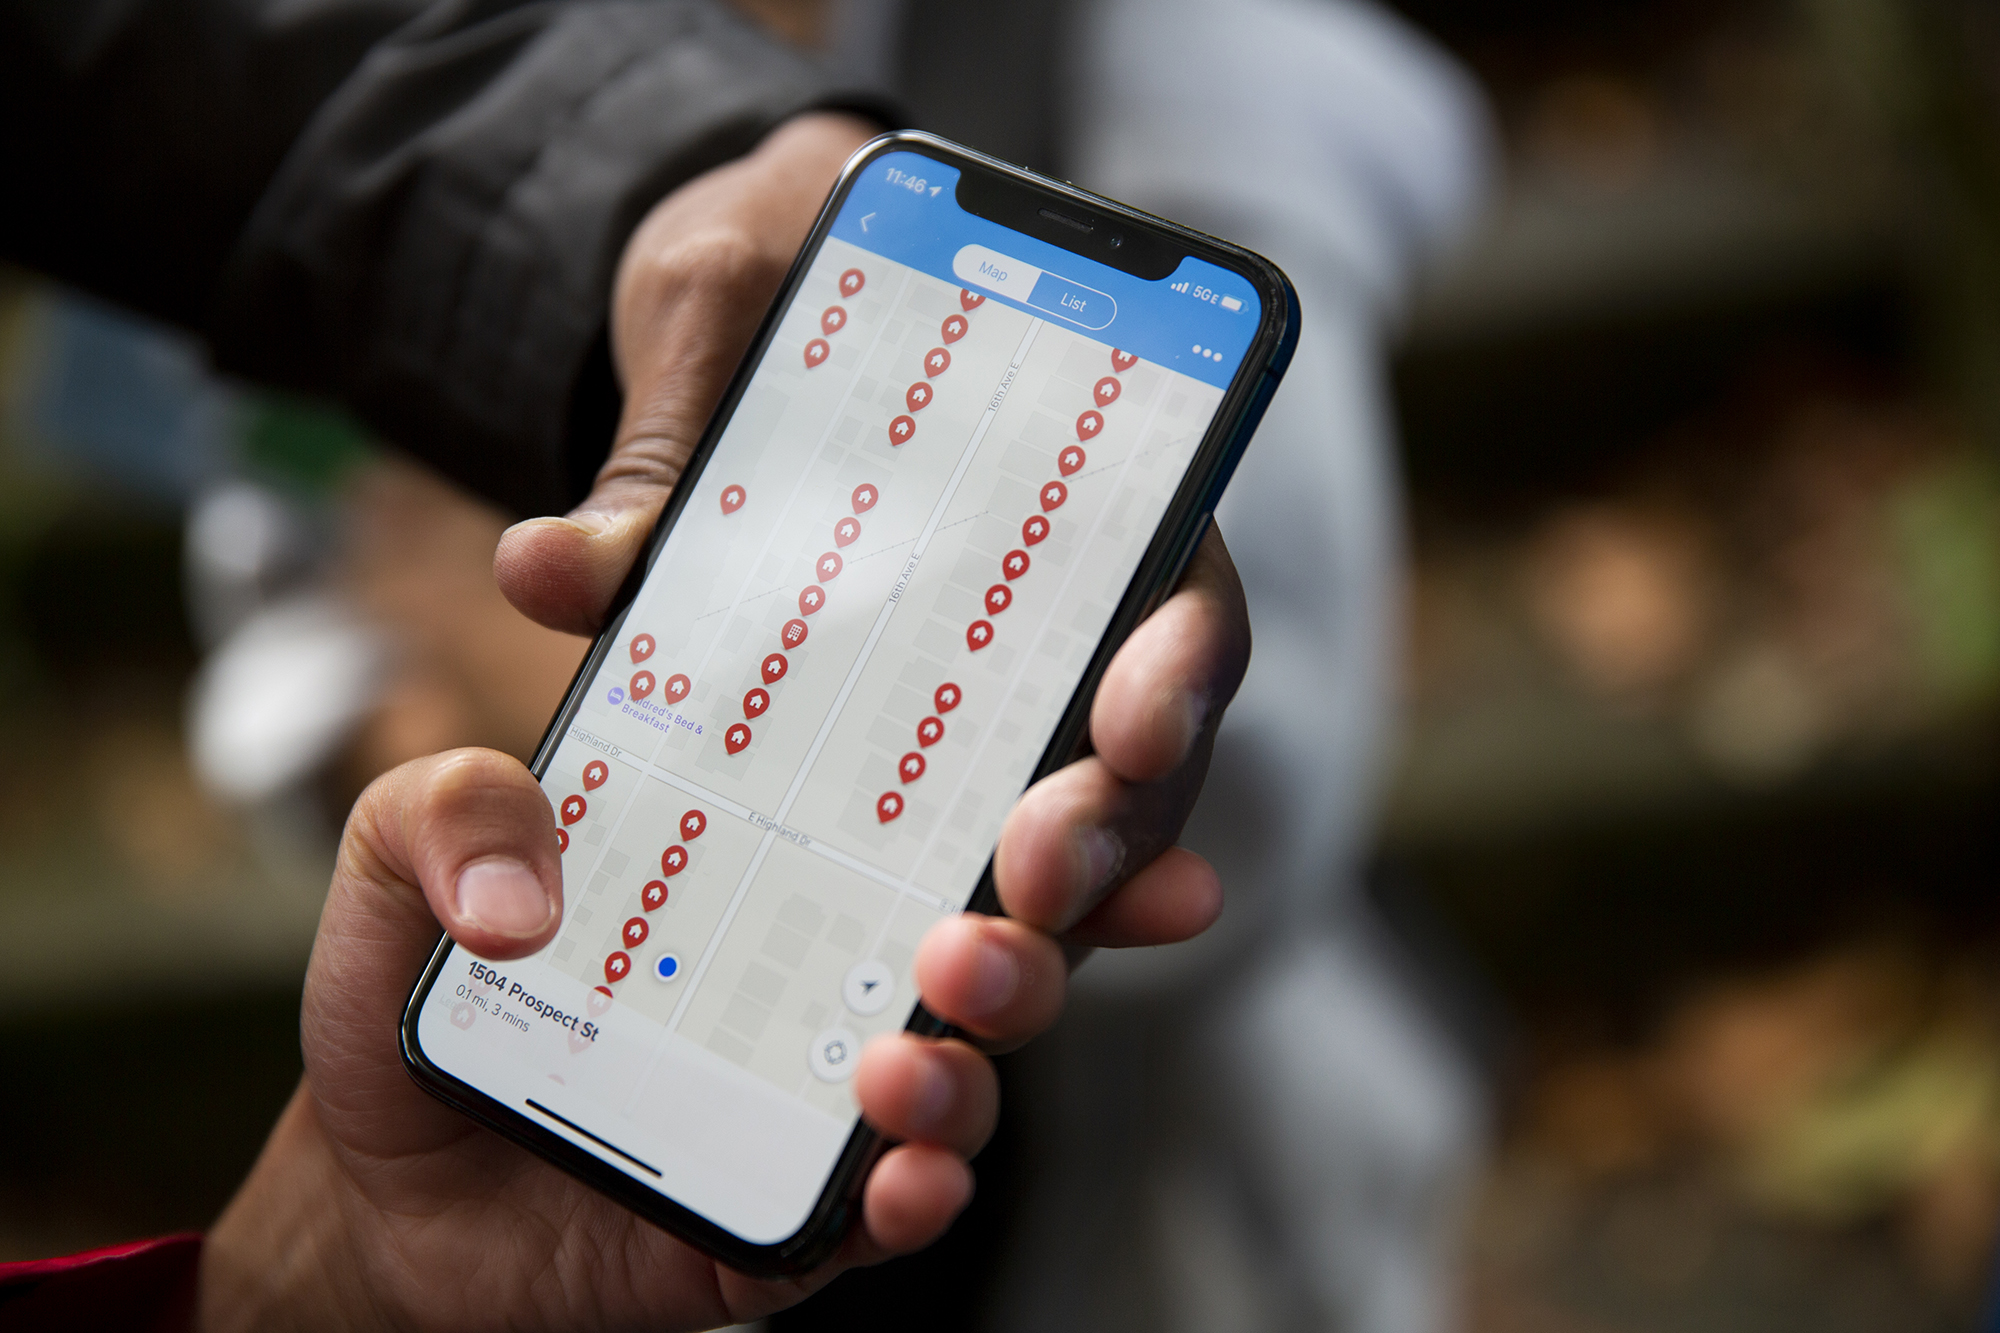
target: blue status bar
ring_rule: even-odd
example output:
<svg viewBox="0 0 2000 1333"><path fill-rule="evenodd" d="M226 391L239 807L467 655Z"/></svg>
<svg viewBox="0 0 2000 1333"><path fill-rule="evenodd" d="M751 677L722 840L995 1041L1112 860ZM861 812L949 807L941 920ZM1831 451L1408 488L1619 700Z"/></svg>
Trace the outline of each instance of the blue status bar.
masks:
<svg viewBox="0 0 2000 1333"><path fill-rule="evenodd" d="M873 253L1086 334L1119 349L1217 387L1227 387L1257 332L1261 304L1249 281L1233 271L1190 256L1170 276L1151 282L966 212L955 200L959 169L914 152L901 151L873 160L855 183L834 223L832 235Z"/></svg>

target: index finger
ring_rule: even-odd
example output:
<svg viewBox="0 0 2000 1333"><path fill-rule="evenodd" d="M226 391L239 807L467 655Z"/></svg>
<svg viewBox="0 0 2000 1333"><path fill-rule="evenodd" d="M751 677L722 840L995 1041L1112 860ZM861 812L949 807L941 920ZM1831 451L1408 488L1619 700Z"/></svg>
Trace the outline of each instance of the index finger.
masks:
<svg viewBox="0 0 2000 1333"><path fill-rule="evenodd" d="M1038 782L1024 794L1004 824L993 858L996 884L1007 913L1048 932L1065 931L1101 902L1115 886L1137 875L1174 844L1206 774L1208 749L1224 708L1240 684L1250 653L1250 629L1241 584L1218 531L1211 529L1194 555L1175 593L1131 635L1115 656L1093 702L1090 728L1095 753ZM1202 884L1179 876L1176 885L1206 899ZM1171 916L1190 921L1200 917L1176 910Z"/></svg>
<svg viewBox="0 0 2000 1333"><path fill-rule="evenodd" d="M1091 737L1094 750L1119 778L1132 783L1161 779L1184 762L1201 731L1233 698L1247 669L1251 648L1251 629L1241 581L1218 529L1211 524L1172 595L1137 627L1115 655L1097 691L1091 710Z"/></svg>

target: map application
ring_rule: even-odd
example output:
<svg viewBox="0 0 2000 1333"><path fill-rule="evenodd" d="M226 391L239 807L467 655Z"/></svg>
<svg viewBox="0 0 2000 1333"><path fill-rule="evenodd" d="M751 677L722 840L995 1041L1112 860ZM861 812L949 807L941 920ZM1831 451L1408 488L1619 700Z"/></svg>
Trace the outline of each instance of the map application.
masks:
<svg viewBox="0 0 2000 1333"><path fill-rule="evenodd" d="M964 212L955 201L956 168L900 151L871 162L855 185L664 543L543 777L562 848L566 913L554 943L531 958L494 965L454 947L419 1014L418 1036L428 1060L747 1241L774 1244L803 1226L858 1118L849 1080L867 1040L905 1027L917 1002L910 963L925 932L965 906L1258 329L1258 295L1241 275L1192 258L1162 280L1145 281Z"/></svg>

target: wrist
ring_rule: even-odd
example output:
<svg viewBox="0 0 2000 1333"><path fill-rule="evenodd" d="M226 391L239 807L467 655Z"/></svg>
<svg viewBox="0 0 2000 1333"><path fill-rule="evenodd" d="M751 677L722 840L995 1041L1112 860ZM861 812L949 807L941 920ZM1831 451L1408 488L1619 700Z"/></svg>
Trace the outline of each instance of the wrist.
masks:
<svg viewBox="0 0 2000 1333"><path fill-rule="evenodd" d="M351 1197L331 1147L321 1128L309 1088L303 1081L286 1107L251 1172L205 1240L198 1278L195 1327L201 1333L230 1333L247 1330L369 1327L381 1322L372 1309L349 1242Z"/></svg>

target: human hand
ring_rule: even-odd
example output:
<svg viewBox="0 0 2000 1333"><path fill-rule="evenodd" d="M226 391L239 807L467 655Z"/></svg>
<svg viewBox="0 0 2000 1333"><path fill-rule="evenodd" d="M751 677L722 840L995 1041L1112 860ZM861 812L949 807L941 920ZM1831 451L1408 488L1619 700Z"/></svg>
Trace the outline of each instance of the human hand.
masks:
<svg viewBox="0 0 2000 1333"><path fill-rule="evenodd" d="M487 958L519 957L545 944L560 917L560 879L547 800L521 766L491 752L460 752L407 765L377 782L355 807L309 975L303 1032L308 1074L244 1188L212 1233L204 1261L202 1311L205 1324L686 1325L752 1318L796 1300L843 1268L919 1247L937 1236L971 1195L967 1158L987 1139L998 1109L993 1069L969 1044L893 1034L870 1043L852 1085L868 1123L895 1141L866 1182L861 1224L832 1263L800 1282L757 1282L729 1271L420 1093L403 1073L395 1043L399 1005L441 922L462 945ZM995 858L1005 918L959 918L934 929L914 963L926 1006L991 1050L1014 1046L1047 1025L1061 1008L1068 964L1093 945L1163 944L1201 931L1220 910L1220 887L1204 862L1171 846L1204 775L1216 727L1247 663L1250 635L1240 587L1220 539L1211 532L1176 593L1122 648L1100 688L1090 721L1094 754L1032 789L1007 821ZM869 132L858 120L813 115L777 131L752 157L692 182L653 211L628 249L614 310L614 340L628 392L625 420L597 488L575 515L517 525L500 544L495 571L514 605L548 626L593 632L629 568L839 165Z"/></svg>
<svg viewBox="0 0 2000 1333"><path fill-rule="evenodd" d="M622 1329L699 1328L756 1318L795 1301L845 1267L918 1247L939 1233L970 1194L966 1158L986 1140L997 1112L997 1084L985 1059L962 1043L895 1038L913 1049L863 1064L870 1083L856 1092L869 1122L900 1143L880 1159L865 1186L861 1221L834 1261L803 1281L757 1281L729 1270L557 1169L429 1097L403 1071L398 1047L399 1011L443 924L459 944L488 959L518 958L547 944L561 920L562 875L550 802L518 761L490 750L461 750L408 763L379 779L360 797L348 822L306 980L301 1027L305 1077L244 1185L210 1234L202 1256L198 1317L201 1328ZM1026 1036L1019 1020L1001 1019L1003 1033Z"/></svg>
<svg viewBox="0 0 2000 1333"><path fill-rule="evenodd" d="M807 113L778 126L747 156L713 169L673 191L647 214L627 243L614 281L610 317L613 359L624 393L623 415L591 494L567 516L529 519L509 529L497 547L493 568L501 588L520 611L551 629L595 636L615 595L643 546L746 348L849 155L880 131L852 114Z"/></svg>
<svg viewBox="0 0 2000 1333"><path fill-rule="evenodd" d="M561 872L548 798L521 764L493 751L463 750L406 764L373 783L350 816L307 978L301 1032L307 1074L252 1172L205 1245L199 1294L201 1327L694 1328L757 1318L796 1301L844 1269L929 1244L971 1197L970 1159L991 1133L998 1111L997 1080L986 1058L966 1042L887 1033L869 1044L853 1082L863 1117L895 1145L877 1162L864 1187L861 1222L832 1261L799 1281L758 1281L730 1270L424 1094L403 1072L396 1040L401 1003L443 924L458 943L484 958L517 958L545 946L561 921ZM925 1007L993 1048L1019 1044L1054 1020L1066 986L1065 946L1169 943L1205 928L1220 908L1220 889L1205 862L1166 847L1199 786L1219 717L1247 662L1248 636L1240 588L1217 536L1198 551L1180 590L1126 643L1100 690L1091 720L1096 754L1035 787L1008 819L995 872L1010 918L957 918L931 931L914 964Z"/></svg>

